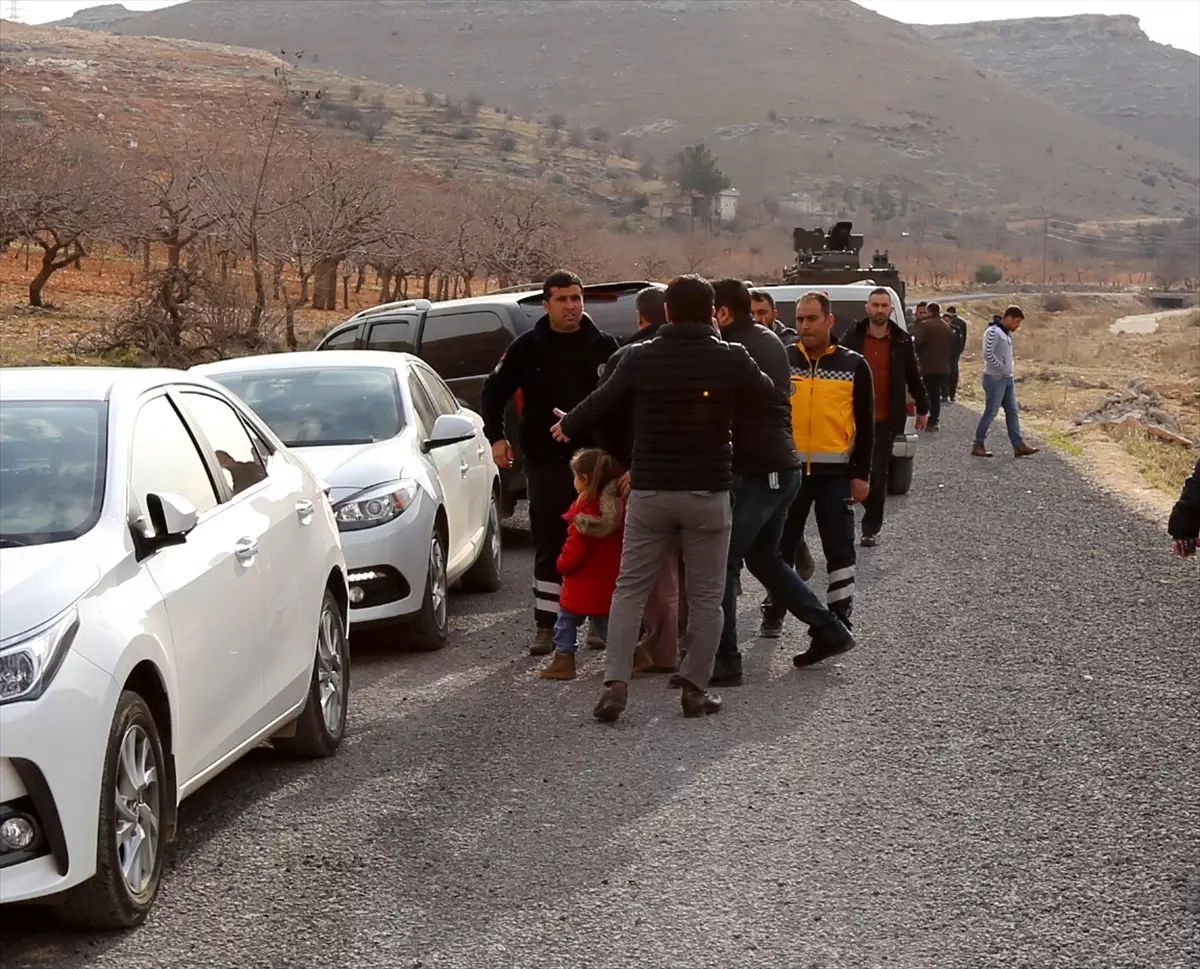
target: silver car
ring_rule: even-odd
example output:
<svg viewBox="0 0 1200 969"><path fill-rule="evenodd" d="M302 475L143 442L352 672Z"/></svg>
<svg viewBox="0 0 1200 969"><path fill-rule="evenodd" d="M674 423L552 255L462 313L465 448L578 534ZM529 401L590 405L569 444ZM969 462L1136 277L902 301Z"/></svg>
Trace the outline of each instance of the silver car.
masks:
<svg viewBox="0 0 1200 969"><path fill-rule="evenodd" d="M342 353L287 353L235 359L193 368L239 395L328 485L347 562L351 625L358 629L404 623L404 644L422 650L441 649L447 639L447 588L457 581L468 591L495 591L501 584L500 477L478 415L461 404L431 367L410 354L375 351L346 351Z"/></svg>

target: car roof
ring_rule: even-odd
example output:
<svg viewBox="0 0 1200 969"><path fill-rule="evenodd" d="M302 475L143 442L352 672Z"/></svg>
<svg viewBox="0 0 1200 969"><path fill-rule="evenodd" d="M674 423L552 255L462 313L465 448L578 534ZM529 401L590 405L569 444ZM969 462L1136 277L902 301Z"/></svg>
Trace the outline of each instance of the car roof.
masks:
<svg viewBox="0 0 1200 969"><path fill-rule="evenodd" d="M825 293L831 301L842 301L862 299L865 305L871 291L878 288L887 289L892 295L894 301L899 302L898 294L891 287L885 286L881 287L870 281L850 284L828 285L813 284L803 285L769 285L752 287L753 289L769 292L774 298L786 300L795 299L809 292L818 292Z"/></svg>
<svg viewBox="0 0 1200 969"><path fill-rule="evenodd" d="M297 369L309 367L322 369L371 367L393 369L399 369L419 359L410 354L387 351L357 350L341 350L334 353L323 351L299 351L239 357L193 367L190 371L207 376L234 373Z"/></svg>
<svg viewBox="0 0 1200 969"><path fill-rule="evenodd" d="M206 382L184 371L170 369L73 366L53 367L16 367L0 369L0 400L66 400L102 402L116 396L137 396L156 387L173 383L190 383L208 386Z"/></svg>

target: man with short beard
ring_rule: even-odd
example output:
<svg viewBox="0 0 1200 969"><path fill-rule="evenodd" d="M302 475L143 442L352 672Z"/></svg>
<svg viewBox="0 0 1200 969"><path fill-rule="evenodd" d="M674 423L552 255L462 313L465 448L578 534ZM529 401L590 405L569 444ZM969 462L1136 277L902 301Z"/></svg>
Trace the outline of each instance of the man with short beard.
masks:
<svg viewBox="0 0 1200 969"><path fill-rule="evenodd" d="M794 329L777 318L777 309L773 296L767 290L752 290L751 295L752 316L755 323L772 331L786 346L796 340L797 334Z"/></svg>

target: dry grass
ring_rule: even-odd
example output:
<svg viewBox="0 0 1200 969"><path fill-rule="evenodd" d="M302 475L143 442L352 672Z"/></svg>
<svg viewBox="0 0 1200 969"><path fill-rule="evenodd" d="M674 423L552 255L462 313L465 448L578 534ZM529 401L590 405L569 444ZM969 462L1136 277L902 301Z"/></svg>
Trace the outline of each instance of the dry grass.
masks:
<svg viewBox="0 0 1200 969"><path fill-rule="evenodd" d="M1184 481L1193 469L1199 453L1194 449L1186 449L1151 438L1127 438L1121 442L1122 446L1134 459L1138 472L1156 487L1170 495L1178 495Z"/></svg>

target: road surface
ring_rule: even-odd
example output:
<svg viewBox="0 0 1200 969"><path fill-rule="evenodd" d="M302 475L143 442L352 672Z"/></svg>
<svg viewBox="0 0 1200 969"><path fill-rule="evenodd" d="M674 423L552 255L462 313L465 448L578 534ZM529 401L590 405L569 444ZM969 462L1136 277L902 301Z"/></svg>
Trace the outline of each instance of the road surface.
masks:
<svg viewBox="0 0 1200 969"><path fill-rule="evenodd" d="M708 720L684 720L662 679L638 681L625 719L612 728L590 720L600 661L593 653L576 684L542 683L524 653L531 552L510 536L504 593L454 599L454 642L440 655L405 655L357 643L351 735L335 760L297 767L259 751L186 802L159 903L145 928L119 936L71 936L29 910L0 913L0 963L7 969L250 969L254 967L717 969L726 967L1012 969L1195 969L1200 959L1200 569L1169 557L1166 537L1094 490L1052 454L982 461L967 456L973 415L951 406L941 435L924 437L913 494L890 503L881 547L861 553L857 618L861 647L830 668L794 671L795 624L781 643L752 641L757 589L747 582L741 630L750 647L748 685L726 691L727 711Z"/></svg>

